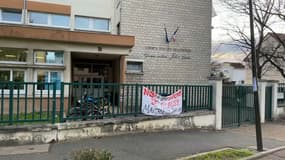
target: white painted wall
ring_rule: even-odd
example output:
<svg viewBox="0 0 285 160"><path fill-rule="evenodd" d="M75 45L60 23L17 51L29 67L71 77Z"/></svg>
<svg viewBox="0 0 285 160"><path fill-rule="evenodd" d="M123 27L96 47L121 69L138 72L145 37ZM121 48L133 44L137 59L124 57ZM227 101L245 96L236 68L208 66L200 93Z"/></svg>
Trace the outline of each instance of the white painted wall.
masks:
<svg viewBox="0 0 285 160"><path fill-rule="evenodd" d="M244 81L245 83L246 77L246 69L233 69L231 75L231 80L234 81L239 82Z"/></svg>
<svg viewBox="0 0 285 160"><path fill-rule="evenodd" d="M241 81L245 81L246 79L246 73L247 75L246 69L237 69L227 64L222 64L221 70L224 74L225 76L229 78L230 81L236 81L239 85Z"/></svg>

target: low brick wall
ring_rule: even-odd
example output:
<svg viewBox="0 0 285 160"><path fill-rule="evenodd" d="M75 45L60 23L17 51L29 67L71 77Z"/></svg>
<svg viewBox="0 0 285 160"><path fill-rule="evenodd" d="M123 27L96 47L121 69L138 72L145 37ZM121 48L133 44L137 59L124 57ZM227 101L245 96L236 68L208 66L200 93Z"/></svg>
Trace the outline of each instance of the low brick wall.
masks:
<svg viewBox="0 0 285 160"><path fill-rule="evenodd" d="M94 137L109 136L132 133L145 132L170 131L168 130L180 130L200 128L211 129L215 129L215 113L212 111L197 111L176 116L162 117L138 116L140 117L127 117L112 119L106 119L93 121L77 122L68 122L59 124L55 124L24 126L6 126L0 128L0 145L15 144L23 144L46 143L63 141Z"/></svg>
<svg viewBox="0 0 285 160"><path fill-rule="evenodd" d="M15 113L19 112L20 113L25 113L25 111L28 113L34 112L38 112L42 111L45 112L50 111L50 113L53 109L53 99L51 98L44 97L41 99L37 97L33 98L29 97L27 98L22 97L18 98L14 98L13 101L13 113L17 114ZM4 106L0 105L1 109L3 108L3 114L9 114L9 98L5 98L7 97L3 98L3 105ZM56 111L59 111L60 109L60 99L58 96L56 99ZM64 110L66 111L68 107L68 98L64 98Z"/></svg>

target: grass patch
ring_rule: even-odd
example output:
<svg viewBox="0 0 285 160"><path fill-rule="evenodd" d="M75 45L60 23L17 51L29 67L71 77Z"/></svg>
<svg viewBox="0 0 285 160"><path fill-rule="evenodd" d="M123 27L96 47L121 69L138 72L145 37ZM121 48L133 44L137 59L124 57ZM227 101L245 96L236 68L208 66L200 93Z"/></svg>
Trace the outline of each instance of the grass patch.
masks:
<svg viewBox="0 0 285 160"><path fill-rule="evenodd" d="M184 159L185 160L237 160L243 158L248 157L254 154L252 151L245 149L226 149L221 151L213 152L192 157Z"/></svg>
<svg viewBox="0 0 285 160"><path fill-rule="evenodd" d="M72 152L71 157L72 155L72 160L112 160L113 158L112 154L110 152L102 150L90 149L83 149L78 151Z"/></svg>

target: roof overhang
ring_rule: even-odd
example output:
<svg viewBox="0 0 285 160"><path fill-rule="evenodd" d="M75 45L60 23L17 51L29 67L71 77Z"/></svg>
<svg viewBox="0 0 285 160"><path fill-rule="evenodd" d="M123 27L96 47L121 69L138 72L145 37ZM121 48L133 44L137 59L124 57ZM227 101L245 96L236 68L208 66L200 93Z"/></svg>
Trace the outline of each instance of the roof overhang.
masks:
<svg viewBox="0 0 285 160"><path fill-rule="evenodd" d="M57 29L49 28L40 28L28 26L24 26L4 25L0 25L0 37L14 38L25 39L41 40L54 41L72 43L94 44L101 45L106 45L124 47L133 47L135 43L135 37L133 36L115 35L100 33L92 32L87 32L73 31Z"/></svg>

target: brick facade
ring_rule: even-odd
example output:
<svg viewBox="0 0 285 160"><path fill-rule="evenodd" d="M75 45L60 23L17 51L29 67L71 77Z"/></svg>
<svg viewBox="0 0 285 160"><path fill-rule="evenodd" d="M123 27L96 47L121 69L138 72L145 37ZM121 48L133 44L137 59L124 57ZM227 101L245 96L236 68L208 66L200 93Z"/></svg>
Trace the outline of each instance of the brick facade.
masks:
<svg viewBox="0 0 285 160"><path fill-rule="evenodd" d="M121 30L121 34L132 35L136 36L135 46L127 59L134 59L143 60L143 74L131 74L127 73L126 78L126 82L145 83L173 83L177 84L198 83L206 83L209 75L210 69L211 39L211 24L212 4L211 0L179 0L179 2L172 0L145 0L141 1L137 0L122 0L121 5L121 15L120 20ZM178 26L180 27L176 35L176 42L166 43L165 36L164 25L166 26L168 33L169 40Z"/></svg>

